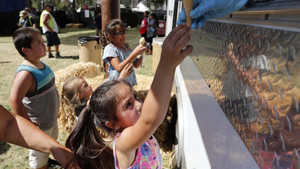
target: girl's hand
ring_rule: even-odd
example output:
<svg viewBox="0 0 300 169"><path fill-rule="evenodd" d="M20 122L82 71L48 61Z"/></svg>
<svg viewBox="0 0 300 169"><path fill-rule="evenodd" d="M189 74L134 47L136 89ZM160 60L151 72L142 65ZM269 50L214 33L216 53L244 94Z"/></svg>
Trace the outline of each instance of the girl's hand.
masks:
<svg viewBox="0 0 300 169"><path fill-rule="evenodd" d="M144 51L145 53L146 48L147 47L140 44L133 50L133 52L132 53L136 56L141 55Z"/></svg>
<svg viewBox="0 0 300 169"><path fill-rule="evenodd" d="M162 53L160 63L164 65L164 67L167 66L171 68L176 68L176 66L180 64L186 56L187 56L192 53L193 47L193 46L187 44L191 37L190 36L190 29L187 25L181 24L171 31L170 33L164 41L162 48Z"/></svg>
<svg viewBox="0 0 300 169"><path fill-rule="evenodd" d="M129 64L126 64L124 68L122 70L118 79L121 80L125 80L133 71L133 65L131 63L127 63Z"/></svg>

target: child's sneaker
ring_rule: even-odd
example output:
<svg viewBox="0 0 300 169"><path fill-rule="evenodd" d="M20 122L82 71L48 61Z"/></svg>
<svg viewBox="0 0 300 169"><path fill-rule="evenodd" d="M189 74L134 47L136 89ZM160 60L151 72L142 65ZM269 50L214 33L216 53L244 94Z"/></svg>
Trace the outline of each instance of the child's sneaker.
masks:
<svg viewBox="0 0 300 169"><path fill-rule="evenodd" d="M59 52L57 53L56 53L55 57L57 58L61 58L61 56Z"/></svg>
<svg viewBox="0 0 300 169"><path fill-rule="evenodd" d="M53 58L54 57L51 52L49 55L48 53L48 58Z"/></svg>
<svg viewBox="0 0 300 169"><path fill-rule="evenodd" d="M57 161L50 158L49 157L47 164L47 168L56 169L62 169L62 167Z"/></svg>

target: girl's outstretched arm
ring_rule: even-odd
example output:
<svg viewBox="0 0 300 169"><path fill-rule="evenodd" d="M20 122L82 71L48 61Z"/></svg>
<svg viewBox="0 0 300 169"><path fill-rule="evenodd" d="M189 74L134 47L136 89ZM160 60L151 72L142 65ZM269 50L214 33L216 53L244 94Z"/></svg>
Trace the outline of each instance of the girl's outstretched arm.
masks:
<svg viewBox="0 0 300 169"><path fill-rule="evenodd" d="M137 148L141 146L144 142L150 138L163 120L167 111L168 106L174 77L175 69L183 60L187 56L192 52L193 48L192 46L186 46L190 38L190 28L185 25L179 25L168 35L163 44L161 58L158 66L150 89L144 103L142 110L141 116L137 122L132 126L125 129L119 139L117 140L116 145L117 152L125 157L135 157L135 153ZM129 166L132 162L130 158L128 161Z"/></svg>
<svg viewBox="0 0 300 169"><path fill-rule="evenodd" d="M73 153L68 149L59 143L54 139L43 132L30 122L24 118L18 115L14 116L7 110L0 105L0 140L21 146L23 147L32 149L46 153L51 153L54 157L63 167L67 166L69 162L71 162L73 157ZM71 167L78 168L76 165ZM71 168L70 164L68 168Z"/></svg>

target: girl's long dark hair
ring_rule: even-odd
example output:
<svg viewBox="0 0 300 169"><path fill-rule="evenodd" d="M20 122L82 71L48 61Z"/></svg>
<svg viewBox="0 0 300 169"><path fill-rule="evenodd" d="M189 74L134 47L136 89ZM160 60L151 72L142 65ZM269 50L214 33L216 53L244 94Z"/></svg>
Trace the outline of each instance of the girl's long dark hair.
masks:
<svg viewBox="0 0 300 169"><path fill-rule="evenodd" d="M104 124L108 121L117 122L116 111L116 106L118 103L119 97L119 92L118 88L121 85L125 85L131 88L129 83L124 80L109 80L98 87L93 93L90 100L90 105L84 109L82 111L79 116L78 121L74 128L70 134L66 142L66 146L75 153L75 159L77 163L81 168L86 169L107 169L114 168L113 158L113 154L111 149L105 145L106 142L102 139L100 134L95 127L95 123L100 127L102 131L111 136L113 136L117 132L113 129L109 128Z"/></svg>
<svg viewBox="0 0 300 169"><path fill-rule="evenodd" d="M105 141L100 137L100 133L97 130L94 124L94 117L93 113L89 107L86 107L80 114L79 119L77 123L72 131L69 136L66 142L66 146L75 153L75 160L81 169L113 169L114 167L112 150L106 146Z"/></svg>

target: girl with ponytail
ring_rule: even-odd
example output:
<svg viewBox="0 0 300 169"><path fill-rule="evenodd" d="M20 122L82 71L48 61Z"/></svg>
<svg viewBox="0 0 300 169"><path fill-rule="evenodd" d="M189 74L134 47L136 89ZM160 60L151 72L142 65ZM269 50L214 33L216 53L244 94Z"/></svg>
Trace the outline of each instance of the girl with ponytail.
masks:
<svg viewBox="0 0 300 169"><path fill-rule="evenodd" d="M158 127L163 121L168 108L175 70L178 64L187 56L192 52L192 46L186 45L190 38L190 28L185 25L179 25L172 31L164 41L161 58L157 68L155 76L147 96L143 104L137 97L130 84L123 80L110 80L99 86L92 94L89 104L80 114L78 122L67 140L66 146L75 153L75 158L81 168L114 168L118 169L135 168L162 168L162 163L159 145L153 134ZM104 131L113 138L112 151L107 145L104 139L101 138L101 133L97 132L94 122L100 127L100 131Z"/></svg>

